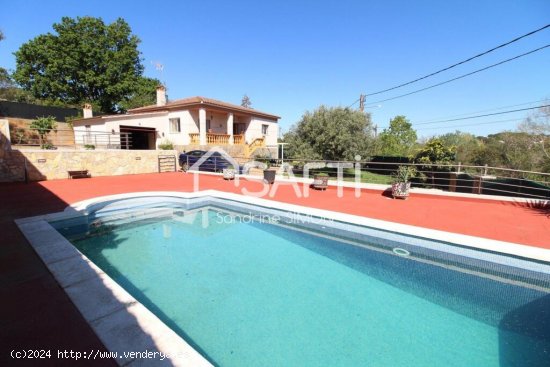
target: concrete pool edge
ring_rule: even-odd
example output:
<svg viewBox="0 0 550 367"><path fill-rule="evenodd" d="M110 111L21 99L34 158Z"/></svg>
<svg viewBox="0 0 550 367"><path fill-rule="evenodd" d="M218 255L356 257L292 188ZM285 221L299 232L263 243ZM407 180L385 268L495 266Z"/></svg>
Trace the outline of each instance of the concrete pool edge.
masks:
<svg viewBox="0 0 550 367"><path fill-rule="evenodd" d="M550 262L550 249L546 249L524 244L508 242L444 231L376 219L333 211L308 207L271 200L214 190L205 190L196 192L182 192L162 191L140 192L103 196L85 200L75 203L66 208L64 212L39 217L49 221L62 219L81 214L95 204L110 200L116 200L152 196L159 196L176 197L186 199L211 197L236 201L248 204L260 206L334 220L411 236L449 243L464 247L515 256L538 261Z"/></svg>
<svg viewBox="0 0 550 367"><path fill-rule="evenodd" d="M70 299L99 338L108 351L117 353L114 361L121 366L129 366L138 365L146 360L148 365L166 365L167 360L166 356L170 356L169 363L174 366L213 366L206 359L149 310L139 302L98 267L52 227L42 216L15 220L20 230ZM96 359L97 355L92 355L83 358ZM132 352L142 353L132 355Z"/></svg>
<svg viewBox="0 0 550 367"><path fill-rule="evenodd" d="M155 343L149 347L145 341L143 347L169 354L178 353L181 359L171 360L175 365L211 365L199 353L96 266L53 228L48 222L82 215L95 205L108 201L144 197L158 196L173 197L188 199L209 197L234 201L336 220L450 243L471 248L498 252L542 261L550 262L550 250L535 248L529 246L440 231L325 210L311 208L269 200L212 190L190 193L164 191L160 192L145 192L103 196L75 203L62 212L15 220L24 235L109 351L135 351L139 349L131 335L121 335L121 331L129 329L140 340L152 339ZM112 297L106 301L109 313L100 315L87 305L94 305L101 299ZM120 365L131 365L140 359L126 360L116 360ZM477 246L471 246L472 240Z"/></svg>

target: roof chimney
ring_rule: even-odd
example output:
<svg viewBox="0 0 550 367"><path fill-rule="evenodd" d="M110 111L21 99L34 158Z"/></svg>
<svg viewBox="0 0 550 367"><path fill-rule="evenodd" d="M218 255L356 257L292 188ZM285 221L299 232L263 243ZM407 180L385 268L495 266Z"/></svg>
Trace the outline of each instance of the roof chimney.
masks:
<svg viewBox="0 0 550 367"><path fill-rule="evenodd" d="M83 117L85 118L89 118L93 117L92 105L87 103L83 105Z"/></svg>
<svg viewBox="0 0 550 367"><path fill-rule="evenodd" d="M163 85L159 85L156 90L156 105L158 106L162 106L166 105L167 100L166 99L166 89Z"/></svg>

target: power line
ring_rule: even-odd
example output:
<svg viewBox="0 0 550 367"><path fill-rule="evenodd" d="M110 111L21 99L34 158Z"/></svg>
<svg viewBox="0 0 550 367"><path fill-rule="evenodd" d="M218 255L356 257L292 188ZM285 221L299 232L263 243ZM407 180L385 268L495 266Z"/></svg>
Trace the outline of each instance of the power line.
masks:
<svg viewBox="0 0 550 367"><path fill-rule="evenodd" d="M353 102L352 104L347 107L348 108L349 108L353 107L356 103L360 101L363 95L361 95L360 98Z"/></svg>
<svg viewBox="0 0 550 367"><path fill-rule="evenodd" d="M543 105L534 107L512 110L499 112L487 114L478 115L466 117L451 119L428 122L412 124L415 125L423 125L439 123L457 121L478 118L492 116L504 114L517 112L530 110L548 107L550 107L550 104L546 105Z"/></svg>
<svg viewBox="0 0 550 367"><path fill-rule="evenodd" d="M492 48L488 50L464 60L442 69L424 76L416 79L396 86L372 93L366 94L366 96L370 96L379 94L399 88L419 81L438 74L468 62L485 55L496 50L511 44L541 31L549 27L550 27L550 24L547 25L518 37L512 40ZM352 105L358 102L356 100Z"/></svg>
<svg viewBox="0 0 550 367"><path fill-rule="evenodd" d="M546 102L548 100L546 99L542 99L540 100L534 101L517 104L498 107L494 108L475 111L472 112L459 114L455 115L445 116L428 120L424 121L420 121L415 124L420 124L426 122L432 122L438 120L451 118L458 117L467 116L473 114L486 112L500 110L502 109L515 107L533 104L534 103Z"/></svg>
<svg viewBox="0 0 550 367"><path fill-rule="evenodd" d="M472 116L460 118L451 119L435 121L420 123L413 123L414 126L420 125L424 125L440 123L447 122L460 121L470 119L485 117L518 112L530 110L541 108L550 107L550 104L547 105L544 105L528 108L519 109L499 112L495 113L479 115ZM497 122L507 122L511 121L518 120L516 117L515 119L494 121ZM437 127L433 128L434 129L444 128L451 127L460 127L458 126L445 126L441 127ZM470 125L486 124L486 122L478 123ZM417 130L428 129L432 129L432 128L421 128ZM384 129L390 126L385 126ZM466 124L461 126L467 126ZM488 122L491 123L493 122Z"/></svg>
<svg viewBox="0 0 550 367"><path fill-rule="evenodd" d="M411 95L443 85L472 75L503 64L514 60L528 55L542 50L550 46L550 44L546 45L531 51L525 53L488 66L452 79L442 82L420 89L401 95L386 99L373 102L369 103L378 103L385 102L393 100Z"/></svg>
<svg viewBox="0 0 550 367"><path fill-rule="evenodd" d="M488 124L501 123L515 121L523 121L516 118L511 119L501 120L485 122L468 124L453 125L447 126L427 127L421 127L414 130L421 130L440 129L453 128L467 126L474 126ZM383 127L381 128L385 129L389 128L389 124L388 126Z"/></svg>
<svg viewBox="0 0 550 367"><path fill-rule="evenodd" d="M451 128L455 128L473 126L502 123L507 122L515 121L519 122L523 120L519 120L516 118L513 119L501 120L485 122L468 124L453 125L449 126L429 127L422 127L415 130L426 130L441 129L446 128L444 129Z"/></svg>

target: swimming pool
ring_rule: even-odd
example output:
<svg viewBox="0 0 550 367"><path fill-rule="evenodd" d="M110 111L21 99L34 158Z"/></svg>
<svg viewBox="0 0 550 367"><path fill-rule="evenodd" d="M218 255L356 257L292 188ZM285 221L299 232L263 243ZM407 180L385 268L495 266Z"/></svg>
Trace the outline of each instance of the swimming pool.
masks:
<svg viewBox="0 0 550 367"><path fill-rule="evenodd" d="M103 202L88 207L86 215L50 223L86 256L211 362L223 366L262 365L360 365L425 366L429 365L484 366L543 366L550 359L550 267L548 263L493 253L311 215L306 212L290 212L229 200L209 197L185 199L151 197Z"/></svg>

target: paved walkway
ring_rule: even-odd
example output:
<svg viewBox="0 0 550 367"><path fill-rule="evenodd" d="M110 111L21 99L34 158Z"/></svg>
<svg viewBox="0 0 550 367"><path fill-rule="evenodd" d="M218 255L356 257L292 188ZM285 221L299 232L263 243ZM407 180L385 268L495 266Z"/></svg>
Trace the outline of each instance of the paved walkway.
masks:
<svg viewBox="0 0 550 367"><path fill-rule="evenodd" d="M101 343L45 267L13 223L13 219L48 213L62 210L71 203L94 197L120 193L147 191L193 191L193 174L163 173L159 174L133 175L75 180L55 180L29 184L0 184L0 365L15 365L7 353L13 349L38 349L86 351L94 349L105 350ZM550 249L550 213L548 207L543 208L527 203L462 198L421 194L412 194L409 200L392 200L380 191L362 189L360 198L355 198L353 189L345 189L343 197L339 198L333 186L326 191L310 190L310 196L299 198L291 186L279 186L271 199L296 204L458 233L546 248ZM232 182L224 181L220 176L200 175L200 189L212 189L240 193L243 187L250 191L261 191L262 184L241 180L241 187L235 187ZM65 361L52 358L51 365L73 365L75 361ZM92 360L83 364L95 364Z"/></svg>

